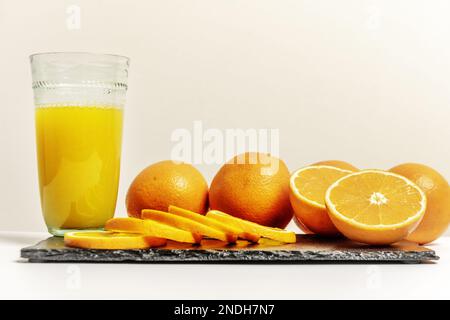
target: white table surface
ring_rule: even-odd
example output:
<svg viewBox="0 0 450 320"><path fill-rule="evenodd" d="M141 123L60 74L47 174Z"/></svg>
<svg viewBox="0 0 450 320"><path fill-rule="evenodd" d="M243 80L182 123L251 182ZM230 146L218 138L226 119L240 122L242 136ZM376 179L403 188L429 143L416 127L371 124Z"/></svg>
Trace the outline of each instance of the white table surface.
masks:
<svg viewBox="0 0 450 320"><path fill-rule="evenodd" d="M436 251L441 258L437 263L415 264L339 264L271 265L163 264L97 264L55 263L29 263L19 257L21 248L35 243L49 236L45 233L22 233L0 232L0 298L49 299L57 298L90 299L266 299L403 299L415 298L432 299L450 298L450 237L441 238L435 244L428 246Z"/></svg>

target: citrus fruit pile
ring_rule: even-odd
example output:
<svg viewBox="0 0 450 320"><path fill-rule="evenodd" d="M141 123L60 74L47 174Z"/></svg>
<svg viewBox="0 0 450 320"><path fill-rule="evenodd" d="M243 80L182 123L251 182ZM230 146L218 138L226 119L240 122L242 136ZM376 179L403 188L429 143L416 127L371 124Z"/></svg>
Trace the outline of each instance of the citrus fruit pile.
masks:
<svg viewBox="0 0 450 320"><path fill-rule="evenodd" d="M222 166L213 179L209 188L202 174L190 164L162 161L151 165L138 174L130 186L126 198L128 218L113 218L106 223L104 232L74 232L66 234L65 243L70 246L93 249L142 249L163 246L169 241L198 244L204 239L212 239L230 244L240 241L256 243L265 238L286 243L296 242L296 233L283 230L293 217L295 222L304 232L329 237L344 236L354 241L375 245L386 245L405 239L422 244L434 241L445 231L450 222L450 188L447 182L438 172L424 165L407 163L388 170L361 170L345 162L335 160L318 162L300 169L291 174L283 161L267 154L249 152L236 156Z"/></svg>
<svg viewBox="0 0 450 320"><path fill-rule="evenodd" d="M434 241L446 230L450 222L450 187L443 177L434 170L424 165L407 163L393 168L388 171L378 170L360 170L345 163L332 161L319 163L299 169L290 178L290 197L294 212L294 220L306 233L314 233L325 236L337 236L342 235L354 241L376 245L386 245L405 239L422 244Z"/></svg>

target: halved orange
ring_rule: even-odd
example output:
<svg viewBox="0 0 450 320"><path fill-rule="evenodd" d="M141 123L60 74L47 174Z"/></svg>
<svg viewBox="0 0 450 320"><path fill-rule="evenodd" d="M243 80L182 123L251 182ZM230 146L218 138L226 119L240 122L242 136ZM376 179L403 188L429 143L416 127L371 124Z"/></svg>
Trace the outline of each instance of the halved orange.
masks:
<svg viewBox="0 0 450 320"><path fill-rule="evenodd" d="M325 196L325 201L331 219L338 230L348 238L359 242L377 245L387 245L403 239L417 227L425 213L426 205L426 196L420 188L405 177L389 172L378 170L364 170L343 177L331 185Z"/></svg>
<svg viewBox="0 0 450 320"><path fill-rule="evenodd" d="M69 232L64 235L64 241L67 246L89 249L107 249L114 250L137 249L144 249L166 245L166 239L130 233L119 233L106 231L90 232L76 232Z"/></svg>
<svg viewBox="0 0 450 320"><path fill-rule="evenodd" d="M325 193L329 186L337 180L353 172L332 166L324 165L312 165L300 169L293 173L290 179L290 199L294 212L294 220L301 229L308 233L314 233L326 236L335 236L340 234L330 219L325 204Z"/></svg>

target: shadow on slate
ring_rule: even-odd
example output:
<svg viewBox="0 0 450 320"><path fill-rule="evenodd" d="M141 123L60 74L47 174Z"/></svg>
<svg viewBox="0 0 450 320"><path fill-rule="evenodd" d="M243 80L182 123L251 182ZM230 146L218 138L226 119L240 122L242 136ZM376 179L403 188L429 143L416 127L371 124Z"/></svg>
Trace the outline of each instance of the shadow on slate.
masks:
<svg viewBox="0 0 450 320"><path fill-rule="evenodd" d="M266 239L262 239L259 244L251 244L246 241L239 241L234 245L228 245L220 241L207 239L203 240L201 245L192 245L169 241L165 247L142 250L102 250L71 248L64 245L63 238L57 237L51 237L32 246L21 249L21 257L27 259L31 262L99 262L114 263L118 262L139 263L222 263L245 264L249 263L286 264L319 263L419 263L440 259L434 251L407 241L402 241L391 246L377 247L356 243L342 238L336 239L327 239L312 235L297 235L297 243L286 244Z"/></svg>

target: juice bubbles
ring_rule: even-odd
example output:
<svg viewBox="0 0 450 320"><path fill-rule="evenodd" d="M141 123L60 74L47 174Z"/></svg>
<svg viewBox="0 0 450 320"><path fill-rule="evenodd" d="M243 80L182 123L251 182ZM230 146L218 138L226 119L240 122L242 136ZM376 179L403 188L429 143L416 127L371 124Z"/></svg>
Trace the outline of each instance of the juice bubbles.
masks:
<svg viewBox="0 0 450 320"><path fill-rule="evenodd" d="M106 221L114 215L117 193L120 168L121 141L123 112L120 107L87 105L83 106L46 106L37 107L35 113L39 182L42 210L47 227L51 233L56 234L58 230L66 229L83 229L103 227Z"/></svg>

